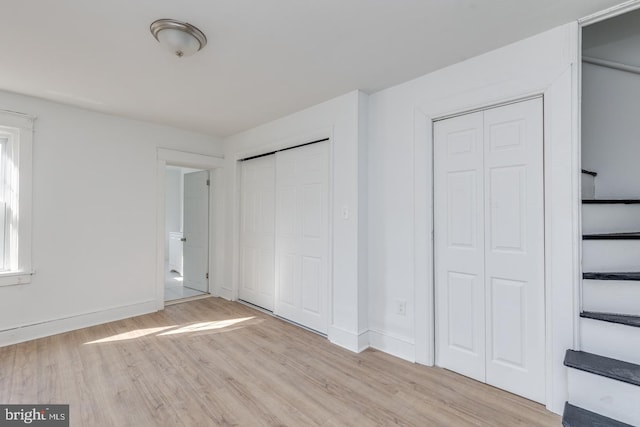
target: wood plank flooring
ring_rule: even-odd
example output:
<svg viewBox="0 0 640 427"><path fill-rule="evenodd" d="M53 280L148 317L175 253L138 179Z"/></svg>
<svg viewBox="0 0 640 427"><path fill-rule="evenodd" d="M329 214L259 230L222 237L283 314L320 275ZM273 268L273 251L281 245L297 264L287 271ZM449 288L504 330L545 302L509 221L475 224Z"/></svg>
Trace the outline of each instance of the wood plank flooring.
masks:
<svg viewBox="0 0 640 427"><path fill-rule="evenodd" d="M215 298L208 298L167 307L164 311L19 344L0 349L0 403L69 403L71 426L472 426L560 426L560 418L546 411L543 406L439 368L430 368L406 362L376 350L355 354L333 345L324 338L239 304Z"/></svg>

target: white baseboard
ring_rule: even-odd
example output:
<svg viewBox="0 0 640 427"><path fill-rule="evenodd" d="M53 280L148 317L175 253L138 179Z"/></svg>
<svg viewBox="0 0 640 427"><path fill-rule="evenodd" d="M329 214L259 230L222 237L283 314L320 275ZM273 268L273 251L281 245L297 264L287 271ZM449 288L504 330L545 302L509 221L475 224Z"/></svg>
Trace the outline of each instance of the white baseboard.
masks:
<svg viewBox="0 0 640 427"><path fill-rule="evenodd" d="M83 328L150 313L156 312L156 300L126 306L113 308L100 311L73 316L5 330L0 332L0 347L6 346L75 330Z"/></svg>
<svg viewBox="0 0 640 427"><path fill-rule="evenodd" d="M383 332L375 330L371 330L368 332L369 338L369 345L371 347L384 352L408 361L415 363L415 343L408 340L408 339Z"/></svg>
<svg viewBox="0 0 640 427"><path fill-rule="evenodd" d="M367 331L357 334L332 326L328 329L328 338L330 342L353 352L359 353L369 347L368 333Z"/></svg>
<svg viewBox="0 0 640 427"><path fill-rule="evenodd" d="M358 352L361 352L365 350L370 347L369 331L367 330L359 333L358 338Z"/></svg>
<svg viewBox="0 0 640 427"><path fill-rule="evenodd" d="M220 284L210 284L209 290L209 294L214 297L220 297L220 294L222 287Z"/></svg>
<svg viewBox="0 0 640 427"><path fill-rule="evenodd" d="M217 290L218 295L217 296L229 301L233 301L234 299L233 295L233 291L230 289L222 287L219 287Z"/></svg>

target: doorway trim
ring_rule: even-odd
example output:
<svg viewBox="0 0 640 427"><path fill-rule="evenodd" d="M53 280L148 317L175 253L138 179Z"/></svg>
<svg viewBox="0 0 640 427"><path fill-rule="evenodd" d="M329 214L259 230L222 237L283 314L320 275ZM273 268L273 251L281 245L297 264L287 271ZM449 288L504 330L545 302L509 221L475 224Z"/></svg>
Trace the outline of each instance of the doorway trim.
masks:
<svg viewBox="0 0 640 427"><path fill-rule="evenodd" d="M223 278L224 265L222 261L222 256L224 249L223 209L224 197L223 177L224 159L217 157L162 148L157 148L157 171L156 178L157 198L156 219L157 223L156 230L156 308L160 310L164 309L165 303L164 299L165 251L165 225L166 209L165 204L166 194L165 171L167 165L198 169L209 170L211 183L209 190L209 260L208 265L210 274L209 283L209 293L215 296L219 295L219 288Z"/></svg>
<svg viewBox="0 0 640 427"><path fill-rule="evenodd" d="M578 20L581 35L582 31L582 27L586 26L620 15L627 13L640 8L640 0L630 0L622 3L584 17ZM581 56L581 47L578 52Z"/></svg>
<svg viewBox="0 0 640 427"><path fill-rule="evenodd" d="M562 362L566 350L577 346L576 304L579 287L579 236L580 193L579 174L579 151L576 106L578 100L577 83L577 51L568 58L568 67L551 78L512 80L439 99L415 109L414 114L414 239L415 338L415 361L433 367L435 360L435 325L433 221L433 122L440 118L540 95L544 98L544 188L545 256L546 382L546 408L560 414L567 396L567 379ZM576 40L570 45L578 46Z"/></svg>

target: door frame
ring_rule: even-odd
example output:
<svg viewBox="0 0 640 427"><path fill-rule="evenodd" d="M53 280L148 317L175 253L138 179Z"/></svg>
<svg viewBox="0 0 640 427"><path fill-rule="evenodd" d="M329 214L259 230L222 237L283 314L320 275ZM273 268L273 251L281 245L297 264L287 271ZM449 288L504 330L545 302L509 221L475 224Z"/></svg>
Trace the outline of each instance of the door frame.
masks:
<svg viewBox="0 0 640 427"><path fill-rule="evenodd" d="M544 212L545 232L544 257L546 341L545 356L546 408L560 414L567 397L567 381L563 361L565 350L577 347L576 298L579 294L580 248L579 218L580 212L580 181L577 107L578 100L577 83L577 52L572 52L566 68L555 73L551 78L541 74L535 78L505 81L433 101L414 110L414 229L415 331L415 361L433 367L435 356L435 325L433 219L433 121L446 117L538 96L543 96L544 149Z"/></svg>
<svg viewBox="0 0 640 427"><path fill-rule="evenodd" d="M224 250L223 206L224 202L223 171L225 159L211 156L169 149L157 148L157 155L156 186L157 190L156 227L156 306L157 310L163 310L165 305L164 297L165 267L165 226L166 208L165 204L166 192L165 172L167 165L205 170L209 170L209 177L211 184L209 188L209 260L208 265L210 274L209 279L209 294L218 296L220 284L222 282L224 265L222 257Z"/></svg>

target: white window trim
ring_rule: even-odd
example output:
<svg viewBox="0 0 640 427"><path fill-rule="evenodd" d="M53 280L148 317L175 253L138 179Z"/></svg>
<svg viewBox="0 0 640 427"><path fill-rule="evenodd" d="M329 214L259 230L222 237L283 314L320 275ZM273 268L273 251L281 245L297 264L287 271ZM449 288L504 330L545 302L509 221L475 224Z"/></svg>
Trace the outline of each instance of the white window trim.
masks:
<svg viewBox="0 0 640 427"><path fill-rule="evenodd" d="M0 128L4 128L19 135L19 140L13 144L14 153L12 157L18 161L18 171L17 175L18 185L18 222L17 235L14 241L17 248L17 259L12 262L11 271L0 272L0 286L6 286L26 284L30 283L33 273L31 252L32 248L32 165L33 143L33 127L36 117L25 114L10 111L0 110Z"/></svg>

